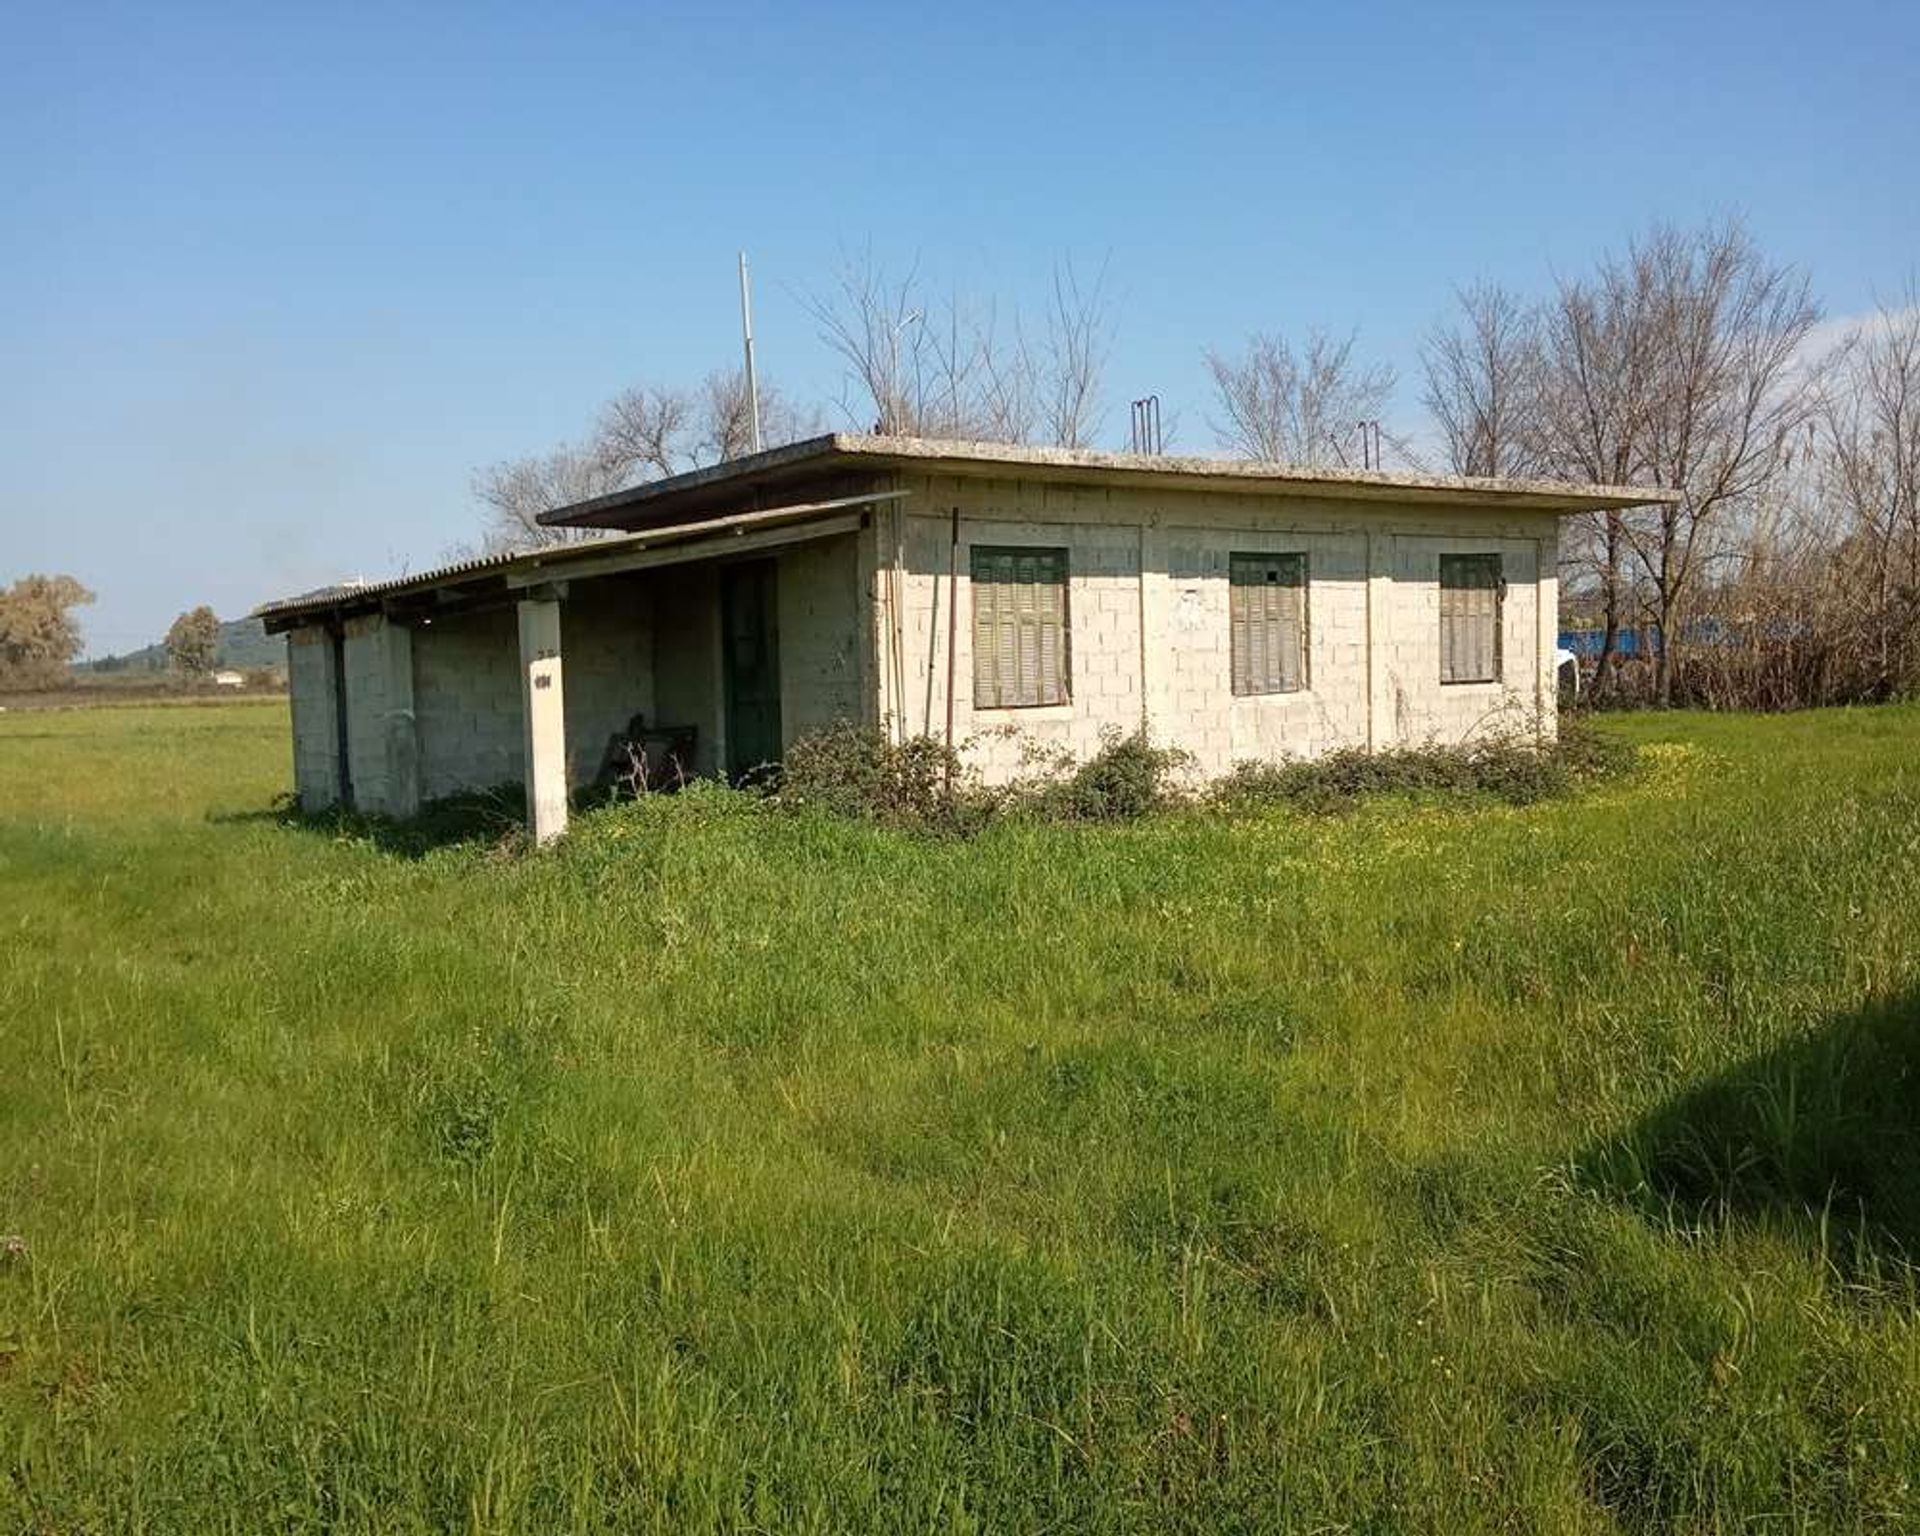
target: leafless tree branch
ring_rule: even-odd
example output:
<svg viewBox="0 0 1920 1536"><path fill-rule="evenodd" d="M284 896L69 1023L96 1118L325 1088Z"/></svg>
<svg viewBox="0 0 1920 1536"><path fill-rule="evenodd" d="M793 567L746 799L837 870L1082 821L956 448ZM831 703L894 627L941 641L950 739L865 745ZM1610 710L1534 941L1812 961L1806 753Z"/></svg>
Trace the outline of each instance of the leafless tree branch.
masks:
<svg viewBox="0 0 1920 1536"><path fill-rule="evenodd" d="M1539 472L1542 461L1542 322L1540 314L1497 285L1482 283L1456 291L1458 314L1454 324L1434 327L1423 346L1424 401L1446 443L1450 465L1457 474L1481 476L1524 476Z"/></svg>
<svg viewBox="0 0 1920 1536"><path fill-rule="evenodd" d="M1336 341L1316 328L1298 353L1283 336L1255 332L1237 357L1210 350L1204 354L1220 416L1208 419L1220 444L1248 458L1267 462L1315 465L1342 461L1341 443L1359 421L1379 416L1391 394L1396 379L1390 366L1361 364L1354 357L1355 335Z"/></svg>

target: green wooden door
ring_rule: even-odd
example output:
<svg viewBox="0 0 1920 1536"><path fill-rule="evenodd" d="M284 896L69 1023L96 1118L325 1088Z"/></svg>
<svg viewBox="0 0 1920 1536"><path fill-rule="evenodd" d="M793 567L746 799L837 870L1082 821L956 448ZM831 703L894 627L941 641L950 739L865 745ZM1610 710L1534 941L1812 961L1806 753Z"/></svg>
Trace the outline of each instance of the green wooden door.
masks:
<svg viewBox="0 0 1920 1536"><path fill-rule="evenodd" d="M736 780L781 757L783 748L780 699L776 595L777 561L761 560L725 566L722 571L722 618L725 648L724 667L728 774Z"/></svg>

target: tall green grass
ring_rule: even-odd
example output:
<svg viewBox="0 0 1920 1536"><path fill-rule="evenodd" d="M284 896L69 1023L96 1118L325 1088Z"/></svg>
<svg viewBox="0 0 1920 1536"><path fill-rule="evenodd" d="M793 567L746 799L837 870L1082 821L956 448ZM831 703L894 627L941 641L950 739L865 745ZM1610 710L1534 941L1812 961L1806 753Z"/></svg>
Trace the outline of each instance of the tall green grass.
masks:
<svg viewBox="0 0 1920 1536"><path fill-rule="evenodd" d="M1110 829L1009 823L966 843L925 840L703 792L591 814L549 855L509 858L482 840L414 854L272 817L287 771L283 712L239 707L0 717L0 1530L1890 1531L1920 1526L1919 1172L1920 710L1622 720L1646 764L1634 780L1525 808L1378 800L1340 817L1189 812Z"/></svg>

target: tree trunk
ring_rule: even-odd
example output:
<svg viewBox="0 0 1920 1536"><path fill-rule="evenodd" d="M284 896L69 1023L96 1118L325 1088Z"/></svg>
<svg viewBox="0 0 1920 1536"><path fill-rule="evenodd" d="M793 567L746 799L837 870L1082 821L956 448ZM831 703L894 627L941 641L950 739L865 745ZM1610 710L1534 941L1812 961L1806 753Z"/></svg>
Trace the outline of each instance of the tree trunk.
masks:
<svg viewBox="0 0 1920 1536"><path fill-rule="evenodd" d="M1673 699L1673 657L1678 638L1678 577L1675 571L1678 519L1675 509L1667 508L1662 512L1660 566L1655 575L1657 646L1655 669L1656 696L1659 708L1671 708Z"/></svg>
<svg viewBox="0 0 1920 1536"><path fill-rule="evenodd" d="M1612 675L1618 645L1619 625L1620 525L1618 512L1607 512L1605 516L1605 561L1603 577L1603 634L1601 648L1594 672L1593 693L1596 700L1603 699Z"/></svg>
<svg viewBox="0 0 1920 1536"><path fill-rule="evenodd" d="M1673 632L1671 597L1662 590L1659 598L1657 623L1658 639L1655 664L1656 697L1659 708L1671 708L1673 700L1673 663L1672 648Z"/></svg>

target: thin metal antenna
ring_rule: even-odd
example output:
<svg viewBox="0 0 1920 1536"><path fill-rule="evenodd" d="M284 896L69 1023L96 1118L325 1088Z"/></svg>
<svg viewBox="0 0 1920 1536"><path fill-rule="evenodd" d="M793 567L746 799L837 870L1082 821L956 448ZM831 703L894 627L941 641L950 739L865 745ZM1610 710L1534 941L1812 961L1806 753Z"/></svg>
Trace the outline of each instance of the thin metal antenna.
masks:
<svg viewBox="0 0 1920 1536"><path fill-rule="evenodd" d="M1392 434L1385 434L1383 429L1376 434L1384 437L1387 444L1395 448L1396 452L1416 471L1423 474L1433 474L1434 470L1422 455L1417 452L1404 440Z"/></svg>
<svg viewBox="0 0 1920 1536"><path fill-rule="evenodd" d="M760 412L751 310L750 283L746 254L742 250L739 255L739 276L745 371L745 385L748 402L750 451L758 454L762 446Z"/></svg>

